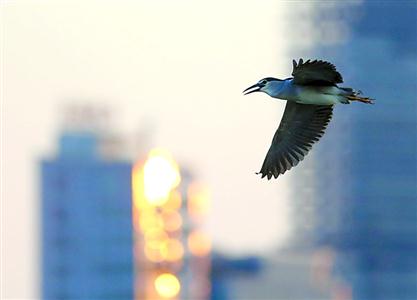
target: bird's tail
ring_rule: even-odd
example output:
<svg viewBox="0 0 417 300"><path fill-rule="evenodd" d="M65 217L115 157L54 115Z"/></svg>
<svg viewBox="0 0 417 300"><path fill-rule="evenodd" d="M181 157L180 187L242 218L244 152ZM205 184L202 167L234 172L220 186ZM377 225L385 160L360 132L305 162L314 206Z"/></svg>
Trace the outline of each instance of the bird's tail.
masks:
<svg viewBox="0 0 417 300"><path fill-rule="evenodd" d="M348 87L339 87L339 88L343 93L344 98L347 101L342 103L348 104L352 101L358 101L364 103L370 104L374 104L373 99L372 99L368 97L363 97L359 95L362 95L362 91L353 89Z"/></svg>

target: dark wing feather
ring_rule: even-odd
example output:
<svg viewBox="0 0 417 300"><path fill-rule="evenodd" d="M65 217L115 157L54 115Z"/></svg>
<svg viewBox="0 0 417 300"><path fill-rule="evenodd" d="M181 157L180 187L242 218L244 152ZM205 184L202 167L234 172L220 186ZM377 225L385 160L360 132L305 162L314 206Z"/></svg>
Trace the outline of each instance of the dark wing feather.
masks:
<svg viewBox="0 0 417 300"><path fill-rule="evenodd" d="M325 61L317 60L312 61L308 60L305 63L301 58L298 63L293 59L293 70L292 74L294 77L293 82L300 85L335 85L338 83L342 83L343 79L340 73L336 69L334 65L330 63Z"/></svg>
<svg viewBox="0 0 417 300"><path fill-rule="evenodd" d="M333 110L333 106L321 105L312 105L300 104L293 102L287 101L286 107L280 124L273 138L272 143L261 168L260 173L263 177L267 176L268 180L273 176L276 178L298 164L308 153L314 143L317 142L324 133L327 125L331 119Z"/></svg>

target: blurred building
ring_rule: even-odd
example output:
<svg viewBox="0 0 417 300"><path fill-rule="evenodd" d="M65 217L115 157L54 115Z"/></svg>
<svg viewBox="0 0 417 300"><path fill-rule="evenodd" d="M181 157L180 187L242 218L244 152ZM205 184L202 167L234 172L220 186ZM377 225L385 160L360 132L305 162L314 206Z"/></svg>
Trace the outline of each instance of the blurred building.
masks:
<svg viewBox="0 0 417 300"><path fill-rule="evenodd" d="M260 261L256 258L228 258L217 253L213 255L211 240L203 226L210 208L210 197L208 187L196 181L186 169L180 167L167 150L160 148L153 149L144 157L140 157L135 164L121 158L125 152L123 140L109 129L105 110L94 107L72 106L67 109L64 129L59 138L59 147L56 157L41 162L42 252L42 299L139 299L143 300L172 299L188 299L199 300L218 299L227 300L232 293L230 279L246 274L256 274L260 269Z"/></svg>
<svg viewBox="0 0 417 300"><path fill-rule="evenodd" d="M230 287L228 291L229 299L252 299L267 300L271 299L282 300L286 300L290 299L301 300L315 299L326 300L331 299L331 293L328 285L319 285L317 281L313 276L311 266L311 262L312 256L294 251L290 251L268 256L263 258L262 263L262 270L256 269L256 259L244 260L246 266L245 270L240 265L239 269L226 271L223 276L234 275L226 280ZM225 299L220 297L216 299Z"/></svg>
<svg viewBox="0 0 417 300"><path fill-rule="evenodd" d="M79 131L66 131L60 136L58 156L41 162L41 177L42 195L41 199L42 231L42 299L131 299L133 295L133 271L131 205L131 163L114 160L105 160L98 154L99 140L98 135L91 131L83 130Z"/></svg>
<svg viewBox="0 0 417 300"><path fill-rule="evenodd" d="M202 227L209 205L209 195L206 187L192 180L192 176L185 170L180 171L178 166L166 150L160 149L152 150L147 159L134 164L115 158L114 153L118 152L113 142L111 147L106 146L109 137L102 130L81 128L65 131L60 135L58 157L42 161L41 169L42 193L42 294L45 299L209 299L211 292L210 274L211 266L211 240Z"/></svg>
<svg viewBox="0 0 417 300"><path fill-rule="evenodd" d="M345 282L345 287L335 292L335 297L341 293L348 299L371 300L375 299L388 300L417 299L417 227L416 146L417 126L416 122L417 68L417 5L415 1L393 1L379 2L365 1L349 11L340 5L336 17L350 19L349 28L339 33L351 32L349 36L343 43L331 45L318 44L312 56L331 60L342 71L347 86L359 88L367 95L377 99L375 106L367 106L356 103L336 107L333 120L326 135L315 148L315 177L314 189L316 222L313 231L315 245L332 247L336 252L334 275Z"/></svg>
<svg viewBox="0 0 417 300"><path fill-rule="evenodd" d="M209 199L207 188L195 182L186 170L181 170L168 151L157 148L150 151L147 158L136 163L132 172L134 241L135 265L135 299L209 299L211 288L209 275L211 267L211 240L202 227L209 208Z"/></svg>
<svg viewBox="0 0 417 300"><path fill-rule="evenodd" d="M72 105L64 111L63 130L59 137L57 156L43 160L41 166L41 178L42 194L41 198L42 234L42 294L44 299L110 299L133 298L133 252L131 212L131 163L120 158L121 143L109 128L108 112L105 108L88 105Z"/></svg>
<svg viewBox="0 0 417 300"><path fill-rule="evenodd" d="M268 274L263 271L263 261L258 257L228 257L223 254L217 252L212 254L211 259L211 268L210 272L211 290L210 300L246 299L263 299L262 293L258 292L265 287L265 282L262 282L263 275ZM274 292L268 296L276 295Z"/></svg>

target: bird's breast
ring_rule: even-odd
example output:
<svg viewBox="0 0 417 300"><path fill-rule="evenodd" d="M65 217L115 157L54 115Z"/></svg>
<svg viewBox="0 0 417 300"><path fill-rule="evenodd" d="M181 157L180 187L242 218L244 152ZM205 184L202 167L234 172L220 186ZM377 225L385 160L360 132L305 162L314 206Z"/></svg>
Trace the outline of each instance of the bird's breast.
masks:
<svg viewBox="0 0 417 300"><path fill-rule="evenodd" d="M339 103L338 95L331 90L333 87L320 87L298 86L293 86L293 90L287 96L287 100L294 101L298 103L306 104L325 105L331 105Z"/></svg>

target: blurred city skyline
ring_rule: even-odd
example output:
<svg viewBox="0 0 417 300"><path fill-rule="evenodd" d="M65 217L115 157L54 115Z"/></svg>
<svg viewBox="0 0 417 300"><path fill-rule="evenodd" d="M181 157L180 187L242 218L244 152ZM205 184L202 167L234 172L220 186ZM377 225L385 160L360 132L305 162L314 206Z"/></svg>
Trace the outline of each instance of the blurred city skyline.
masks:
<svg viewBox="0 0 417 300"><path fill-rule="evenodd" d="M168 150L178 164L189 170L209 189L211 208L205 228L211 235L214 250L233 257L249 254L269 259L264 273L252 278L229 277L238 300L246 295L288 297L310 295L327 299L362 299L378 295L413 295L416 291L410 284L417 274L414 265L406 262L413 259L415 213L415 147L410 142L415 137L415 100L417 45L415 15L417 4L411 0L374 2L370 1L211 1L169 0L147 1L31 1L4 1L1 8L2 130L2 246L2 297L35 298L40 295L40 161L57 155L57 139L68 126L90 124L91 114L87 113L81 119L71 120L71 109L75 107L97 109L104 116L96 127L110 133L109 141L119 146L125 140L129 145L118 152L109 143L108 153L116 153L132 163L143 159L151 148L160 147ZM375 106L343 105L335 107L335 116L321 141L298 167L275 180L267 181L256 176L281 117L285 102L273 100L260 93L247 97L242 96L242 90L265 76L285 78L291 74L291 60L298 57L323 59L334 63L343 76L346 85L361 89L377 100ZM278 285L277 278L285 279Z"/></svg>
<svg viewBox="0 0 417 300"><path fill-rule="evenodd" d="M3 267L5 294L26 297L36 295L39 251L39 182L36 162L41 158L53 155L55 140L59 133L61 122L61 108L71 101L98 103L110 107L114 113L114 126L123 134L133 136L143 122L152 124L154 133L151 144L169 149L177 160L189 166L209 186L213 201L209 227L215 246L233 253L264 252L272 249L285 239L288 233L288 209L285 198L288 176L272 183L260 180L255 174L261 164L272 134L277 127L284 104L260 96L249 98L242 97L241 91L254 81L267 75L288 76L292 62L286 54L288 44L280 42L276 35L286 34L280 29L289 11L285 5L276 1L265 1L261 7L254 1L225 3L220 1L201 3L190 1L141 1L137 2L61 1L24 2L11 1L2 6L3 62L3 167L5 171L2 220L3 232Z"/></svg>

